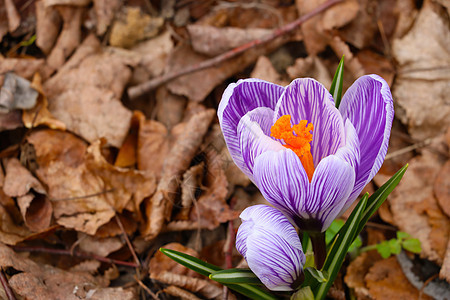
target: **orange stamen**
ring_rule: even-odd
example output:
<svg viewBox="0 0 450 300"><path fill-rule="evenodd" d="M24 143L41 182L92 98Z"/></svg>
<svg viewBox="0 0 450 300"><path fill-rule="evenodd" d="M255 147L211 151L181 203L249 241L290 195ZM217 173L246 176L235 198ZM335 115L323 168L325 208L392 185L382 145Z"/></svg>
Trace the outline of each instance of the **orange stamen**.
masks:
<svg viewBox="0 0 450 300"><path fill-rule="evenodd" d="M275 138L284 140L286 142L285 147L291 149L299 157L308 177L309 181L311 182L315 167L314 169L313 158L311 152L311 147L310 143L312 140L313 123L308 124L307 120L301 120L298 124L291 126L291 115L282 115L271 128L271 136Z"/></svg>

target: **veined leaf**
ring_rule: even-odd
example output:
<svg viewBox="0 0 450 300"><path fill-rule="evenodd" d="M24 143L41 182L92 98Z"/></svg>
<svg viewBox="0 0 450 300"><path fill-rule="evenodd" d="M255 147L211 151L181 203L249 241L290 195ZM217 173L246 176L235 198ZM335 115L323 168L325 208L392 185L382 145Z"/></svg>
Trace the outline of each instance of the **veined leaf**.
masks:
<svg viewBox="0 0 450 300"><path fill-rule="evenodd" d="M330 93L335 101L335 105L338 109L341 101L343 85L343 81L344 63L344 57L343 55L335 73L330 89Z"/></svg>

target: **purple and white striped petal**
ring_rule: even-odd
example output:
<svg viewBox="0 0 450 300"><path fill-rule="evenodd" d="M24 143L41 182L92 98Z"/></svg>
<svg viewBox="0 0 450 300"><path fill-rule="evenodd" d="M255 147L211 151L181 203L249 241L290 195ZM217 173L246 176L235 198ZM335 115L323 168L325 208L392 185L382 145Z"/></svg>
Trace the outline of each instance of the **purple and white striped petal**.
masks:
<svg viewBox="0 0 450 300"><path fill-rule="evenodd" d="M309 215L309 219L315 220L313 222L319 221L322 227L319 229L311 228L322 232L326 230L332 222L339 214L353 188L355 180L355 172L353 168L349 163L334 155L330 155L322 160L317 167L312 178L310 193L304 207L299 208L303 212L304 219L294 220L302 230L305 226L302 224L308 222L308 218L305 214Z"/></svg>
<svg viewBox="0 0 450 300"><path fill-rule="evenodd" d="M284 215L279 211L272 207L264 205L257 205L248 208L242 212L241 217L243 222L238 231L236 241L237 249L245 258L250 268L258 277L268 289L276 291L290 291L297 287L303 268L306 259L297 233L292 225Z"/></svg>
<svg viewBox="0 0 450 300"><path fill-rule="evenodd" d="M243 116L238 125L237 132L240 148L242 154L243 160L247 167L249 173L245 172L253 182L253 168L256 157L269 150L278 151L286 149L282 144L268 136L270 133L270 129L272 125L273 113L272 109L264 107L260 107L255 109Z"/></svg>
<svg viewBox="0 0 450 300"><path fill-rule="evenodd" d="M339 109L344 119L349 119L355 128L360 142L360 162L356 172L356 177L355 186L349 198L348 203L352 203L358 196L364 187L374 176L379 170L384 160L387 151L391 129L394 113L392 96L388 85L379 75L367 75L361 77L348 89L343 98Z"/></svg>
<svg viewBox="0 0 450 300"><path fill-rule="evenodd" d="M233 83L228 86L223 95L218 110L218 115L219 121L227 146L232 157L237 166L247 174L250 172L243 160L237 136L237 127L242 117L249 112L258 107L267 107L273 110L277 101L284 90L284 87L272 83L257 79L247 79L245 80L240 80L236 83Z"/></svg>
<svg viewBox="0 0 450 300"><path fill-rule="evenodd" d="M256 158L253 171L255 182L265 199L271 204L285 213L285 215L292 219L302 211L298 208L304 207L308 198L310 184L307 175L299 158L292 150L286 148L284 151L267 151Z"/></svg>
<svg viewBox="0 0 450 300"><path fill-rule="evenodd" d="M317 166L320 161L327 156L335 153L345 143L344 136L344 126L342 118L339 112L335 107L331 94L327 91L323 85L313 79L307 78L294 80L291 84L286 87L285 91L278 102L275 109L274 122L283 115L291 115L291 125L297 124L302 120L306 120L314 125L313 138L311 145L311 152L313 157L314 165Z"/></svg>

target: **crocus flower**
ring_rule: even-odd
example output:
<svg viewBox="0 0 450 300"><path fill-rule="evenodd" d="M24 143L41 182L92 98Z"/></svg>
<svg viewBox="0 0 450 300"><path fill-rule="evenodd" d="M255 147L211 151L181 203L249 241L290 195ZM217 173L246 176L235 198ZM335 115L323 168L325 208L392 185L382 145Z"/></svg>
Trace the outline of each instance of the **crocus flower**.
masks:
<svg viewBox="0 0 450 300"><path fill-rule="evenodd" d="M228 149L235 163L258 187L266 199L274 206L279 209L301 229L316 232L324 232L332 221L346 210L358 196L363 188L379 170L386 154L394 112L392 97L387 83L378 75L368 75L360 78L350 87L343 97L339 109L336 108L333 98L323 85L312 79L297 79L285 87L257 79L247 79L230 84L224 93L218 109L219 120Z"/></svg>
<svg viewBox="0 0 450 300"><path fill-rule="evenodd" d="M278 210L272 207L265 205L256 205L247 208L241 213L240 217L243 223L240 225L236 239L236 248L246 260L250 268L266 287L271 290L278 291L290 291L296 289L303 282L303 267L306 259L302 250L302 246L296 231L293 226L285 216Z"/></svg>

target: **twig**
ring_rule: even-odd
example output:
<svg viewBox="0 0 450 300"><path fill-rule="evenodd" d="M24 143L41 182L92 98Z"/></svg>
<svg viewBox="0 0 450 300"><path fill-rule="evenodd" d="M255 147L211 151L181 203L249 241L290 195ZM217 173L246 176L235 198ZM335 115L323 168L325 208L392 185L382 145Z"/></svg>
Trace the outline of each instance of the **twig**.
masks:
<svg viewBox="0 0 450 300"><path fill-rule="evenodd" d="M138 267L140 267L140 262L132 245L130 241L122 223L116 213L115 215L115 218L116 222L120 228L121 230L128 247Z"/></svg>
<svg viewBox="0 0 450 300"><path fill-rule="evenodd" d="M14 246L11 247L16 251L29 252L37 252L54 254L72 256L82 258L90 259L94 259L104 263L120 265L128 267L138 268L140 266L135 263L122 261L104 257L96 255L91 253L87 253L79 251L74 251L63 249L57 249L41 247Z"/></svg>
<svg viewBox="0 0 450 300"><path fill-rule="evenodd" d="M158 296L149 289L142 281L137 278L137 276L134 276L134 277L136 281L139 285L140 286L154 299L157 300L158 298Z"/></svg>
<svg viewBox="0 0 450 300"><path fill-rule="evenodd" d="M211 67L237 56L246 51L257 46L264 44L292 31L309 19L313 17L337 3L342 2L342 0L329 0L312 11L302 16L296 20L286 25L274 30L272 33L261 39L257 39L233 49L215 57L187 67L178 71L170 72L128 89L128 95L131 100L140 96L169 81L184 75Z"/></svg>
<svg viewBox="0 0 450 300"><path fill-rule="evenodd" d="M433 142L433 138L430 138L425 140L398 150L387 154L385 158L385 160L387 160L398 156L426 146L432 143Z"/></svg>
<svg viewBox="0 0 450 300"><path fill-rule="evenodd" d="M7 279L4 273L3 268L1 268L0 273L0 280L8 300L16 300L15 294L14 293L11 288Z"/></svg>

